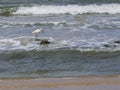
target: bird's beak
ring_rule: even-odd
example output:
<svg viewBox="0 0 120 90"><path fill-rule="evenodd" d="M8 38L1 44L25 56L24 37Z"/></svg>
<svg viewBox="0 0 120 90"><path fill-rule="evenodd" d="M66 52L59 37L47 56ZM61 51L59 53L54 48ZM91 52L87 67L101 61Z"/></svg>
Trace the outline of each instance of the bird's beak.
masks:
<svg viewBox="0 0 120 90"><path fill-rule="evenodd" d="M41 31L44 33L44 30Z"/></svg>

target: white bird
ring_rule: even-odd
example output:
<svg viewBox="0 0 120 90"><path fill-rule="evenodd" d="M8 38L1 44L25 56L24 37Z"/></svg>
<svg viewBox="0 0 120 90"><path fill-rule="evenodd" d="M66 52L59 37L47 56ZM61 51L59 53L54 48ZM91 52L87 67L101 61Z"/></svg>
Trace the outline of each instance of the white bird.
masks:
<svg viewBox="0 0 120 90"><path fill-rule="evenodd" d="M39 33L43 32L45 30L39 29L37 29L33 31L32 34L34 34L37 41Z"/></svg>

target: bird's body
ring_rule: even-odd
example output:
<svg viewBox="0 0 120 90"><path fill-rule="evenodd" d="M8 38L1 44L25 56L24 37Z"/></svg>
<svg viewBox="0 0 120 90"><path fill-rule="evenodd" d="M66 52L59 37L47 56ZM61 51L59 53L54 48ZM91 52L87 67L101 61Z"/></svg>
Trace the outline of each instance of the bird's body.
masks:
<svg viewBox="0 0 120 90"><path fill-rule="evenodd" d="M39 33L43 32L43 30L41 29L37 29L32 32L32 34L34 34L37 41Z"/></svg>
<svg viewBox="0 0 120 90"><path fill-rule="evenodd" d="M39 33L44 32L42 29L37 29L35 30L31 33L35 35L35 41L38 41L36 42L42 45L48 44L52 42L50 42L46 39L39 39L38 37Z"/></svg>

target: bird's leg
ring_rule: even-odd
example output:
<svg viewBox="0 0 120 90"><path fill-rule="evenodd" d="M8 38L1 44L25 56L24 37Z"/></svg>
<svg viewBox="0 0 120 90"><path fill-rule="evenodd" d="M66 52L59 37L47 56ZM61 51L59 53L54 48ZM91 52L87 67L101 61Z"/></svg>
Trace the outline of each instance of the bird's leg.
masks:
<svg viewBox="0 0 120 90"><path fill-rule="evenodd" d="M35 40L39 39L38 38L38 34L35 34Z"/></svg>

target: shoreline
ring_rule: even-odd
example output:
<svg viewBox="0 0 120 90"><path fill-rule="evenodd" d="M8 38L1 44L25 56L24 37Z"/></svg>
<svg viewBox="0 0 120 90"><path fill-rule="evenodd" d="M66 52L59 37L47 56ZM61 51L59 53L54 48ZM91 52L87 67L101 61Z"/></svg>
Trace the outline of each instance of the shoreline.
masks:
<svg viewBox="0 0 120 90"><path fill-rule="evenodd" d="M83 88L85 90L97 90L95 89L100 90L120 90L120 76L81 76L79 77L72 77L56 78L27 78L29 79L25 78L21 78L20 80L20 78L16 79L18 78L8 79L0 79L0 90L62 90L60 89L65 90L79 90Z"/></svg>

